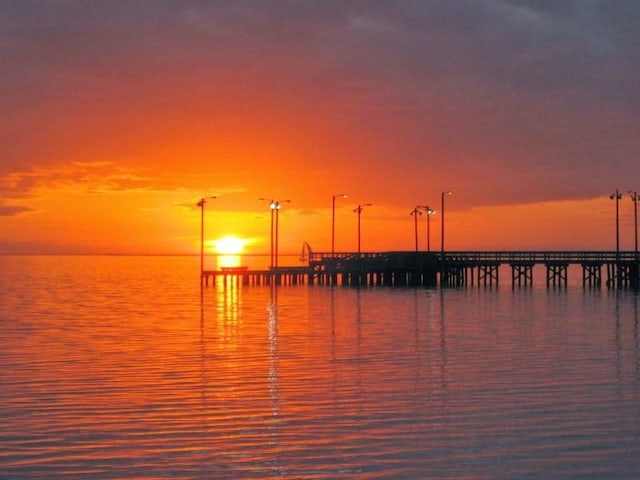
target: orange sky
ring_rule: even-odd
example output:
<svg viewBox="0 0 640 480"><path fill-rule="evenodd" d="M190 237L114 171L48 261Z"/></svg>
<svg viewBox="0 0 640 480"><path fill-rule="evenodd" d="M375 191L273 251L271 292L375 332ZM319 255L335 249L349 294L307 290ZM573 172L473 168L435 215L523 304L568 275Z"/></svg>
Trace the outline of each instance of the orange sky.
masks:
<svg viewBox="0 0 640 480"><path fill-rule="evenodd" d="M3 65L0 129L0 253L199 253L200 211L194 204L204 195L219 195L207 205L207 240L233 234L246 239L248 251L269 253L269 209L259 198L292 199L280 213L281 251L298 253L304 240L316 251L331 249L331 195L346 192L349 196L336 202L336 249L354 251L357 246L357 218L352 209L359 203L374 203L362 213L362 250L413 250L415 225L409 213L416 204L427 204L439 211L431 220L431 248L440 246L440 192L447 190L446 231L447 249L615 249L615 205L607 196L618 187L622 191L639 189L637 158L640 142L638 57L640 41L632 19L640 17L638 6L563 2L559 5L494 1L481 2L264 2L182 2L171 5L148 2L95 4L9 1L0 3ZM633 249L633 204L626 194L620 204L621 247ZM425 249L426 218L420 217L420 248Z"/></svg>

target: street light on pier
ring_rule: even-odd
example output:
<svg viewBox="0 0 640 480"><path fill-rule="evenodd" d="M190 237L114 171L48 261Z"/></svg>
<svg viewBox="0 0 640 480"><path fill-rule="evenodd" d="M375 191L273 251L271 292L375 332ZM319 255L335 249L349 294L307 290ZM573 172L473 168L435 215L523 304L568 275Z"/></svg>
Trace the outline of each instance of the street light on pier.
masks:
<svg viewBox="0 0 640 480"><path fill-rule="evenodd" d="M617 188L614 194L613 192L609 197L610 199L615 200L615 204L616 210L615 208L616 224L616 260L618 260L620 247L619 230L619 201L622 197L622 195Z"/></svg>
<svg viewBox="0 0 640 480"><path fill-rule="evenodd" d="M270 265L271 269L278 269L278 252L279 230L279 211L281 207L281 203L289 203L291 200L282 200L282 201L264 198L260 198L261 201L268 201L271 212L271 222L270 245Z"/></svg>
<svg viewBox="0 0 640 480"><path fill-rule="evenodd" d="M336 198L345 198L348 196L344 193L340 194L333 194L332 197L332 222L331 245L331 252L333 258L335 251L335 206Z"/></svg>
<svg viewBox="0 0 640 480"><path fill-rule="evenodd" d="M634 257L637 262L638 259L638 219L637 212L638 196L638 192L634 191L629 191L630 197L634 203L634 253L635 253Z"/></svg>
<svg viewBox="0 0 640 480"><path fill-rule="evenodd" d="M616 263L615 267L616 273L616 286L620 287L622 282L620 266L620 249L619 226L619 201L622 197L622 195L617 188L615 192L616 193L612 193L609 198L615 200L616 232Z"/></svg>
<svg viewBox="0 0 640 480"><path fill-rule="evenodd" d="M355 214L356 212L358 216L358 221L357 225L358 227L357 246L357 250L358 256L360 256L361 250L361 213L364 208L364 207L371 206L373 205L371 203L368 203L364 204L359 204L354 210Z"/></svg>
<svg viewBox="0 0 640 480"><path fill-rule="evenodd" d="M445 240L445 197L452 195L453 191L446 191L441 193L441 259L444 264Z"/></svg>
<svg viewBox="0 0 640 480"><path fill-rule="evenodd" d="M418 216L423 214L420 210L421 206L416 206L410 213L414 218L414 227L415 247L415 251L418 252Z"/></svg>
<svg viewBox="0 0 640 480"><path fill-rule="evenodd" d="M430 217L436 213L436 211L427 206L425 210L427 217L427 252L430 252Z"/></svg>
<svg viewBox="0 0 640 480"><path fill-rule="evenodd" d="M200 253L201 279L204 275L204 215L205 205L209 199L216 199L216 196L210 196L201 198L196 205L201 208L201 224Z"/></svg>
<svg viewBox="0 0 640 480"><path fill-rule="evenodd" d="M424 206L420 205L416 207L424 209L426 215L427 221L427 238L426 236L427 243L426 241L427 245L426 251L430 253L430 216L434 215L437 212L428 206Z"/></svg>

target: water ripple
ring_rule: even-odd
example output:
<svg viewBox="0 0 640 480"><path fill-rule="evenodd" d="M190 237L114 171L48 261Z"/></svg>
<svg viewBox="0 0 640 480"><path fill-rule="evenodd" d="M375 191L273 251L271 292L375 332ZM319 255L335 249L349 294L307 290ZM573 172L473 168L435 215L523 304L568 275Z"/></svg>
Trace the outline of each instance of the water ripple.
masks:
<svg viewBox="0 0 640 480"><path fill-rule="evenodd" d="M612 296L605 292L479 289L438 291L427 290L282 287L276 291L260 287L205 288L201 298L192 258L0 257L7 281L0 286L0 326L3 331L0 360L0 478L218 478L410 478L636 478L640 469L640 367L637 296L625 293Z"/></svg>

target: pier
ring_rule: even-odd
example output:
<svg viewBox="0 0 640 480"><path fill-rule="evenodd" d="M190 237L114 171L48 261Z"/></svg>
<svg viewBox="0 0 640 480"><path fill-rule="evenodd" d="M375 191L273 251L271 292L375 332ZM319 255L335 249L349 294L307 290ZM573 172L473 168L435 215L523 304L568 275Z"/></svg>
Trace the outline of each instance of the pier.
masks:
<svg viewBox="0 0 640 480"><path fill-rule="evenodd" d="M225 284L231 282L244 285L302 285L381 286L397 287L408 286L424 287L497 286L500 282L500 267L509 266L511 273L511 286L516 287L525 287L533 285L535 269L544 270L546 286L551 287L566 287L568 283L568 270L570 266L582 268L582 286L592 288L604 287L622 289L627 288L640 289L640 263L635 252L593 251L457 251L453 252L427 252L321 253L311 252L306 266L251 270L245 267L236 267L202 271L202 283L215 285L219 278Z"/></svg>
<svg viewBox="0 0 640 480"><path fill-rule="evenodd" d="M224 267L218 270L204 270L202 273L202 281L204 285L216 285L219 278L224 286L231 283L249 286L290 285L296 285L308 283L311 271L308 266L302 266L300 267L280 267L272 269L263 269L251 270L245 267Z"/></svg>

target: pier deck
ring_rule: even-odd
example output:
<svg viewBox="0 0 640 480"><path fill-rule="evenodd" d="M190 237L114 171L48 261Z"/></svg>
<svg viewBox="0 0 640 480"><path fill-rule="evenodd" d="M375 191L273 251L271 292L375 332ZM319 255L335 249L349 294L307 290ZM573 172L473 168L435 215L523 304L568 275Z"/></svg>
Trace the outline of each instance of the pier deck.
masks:
<svg viewBox="0 0 640 480"><path fill-rule="evenodd" d="M324 253L310 253L307 266L296 267L279 267L275 269L251 270L245 267L225 268L218 270L206 270L202 272L203 283L208 285L210 281L215 285L218 278L225 282L236 282L246 285L296 285L301 284L318 285L403 286L432 286L497 285L499 281L499 269L503 264L511 267L512 286L530 286L533 282L533 268L538 265L545 268L547 286L566 286L568 282L567 272L570 265L578 265L582 270L582 282L585 287L600 287L603 283L610 288L640 288L640 263L635 252L585 251L457 251L453 252L426 252Z"/></svg>

